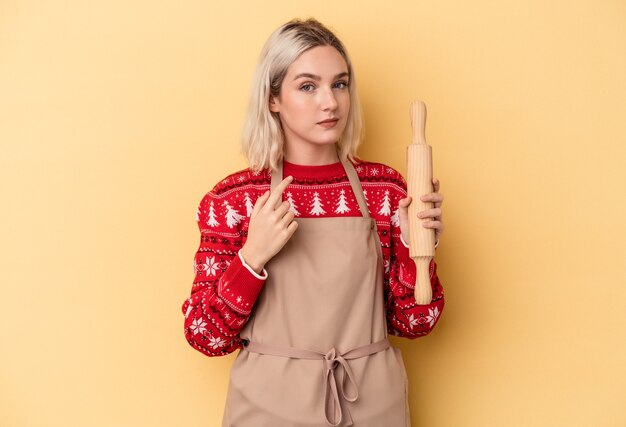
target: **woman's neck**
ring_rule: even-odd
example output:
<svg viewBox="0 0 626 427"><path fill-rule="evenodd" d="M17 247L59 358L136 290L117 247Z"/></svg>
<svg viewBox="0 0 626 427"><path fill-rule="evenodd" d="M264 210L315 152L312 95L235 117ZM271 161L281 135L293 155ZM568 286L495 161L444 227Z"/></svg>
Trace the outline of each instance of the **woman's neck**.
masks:
<svg viewBox="0 0 626 427"><path fill-rule="evenodd" d="M286 147L284 154L284 160L290 163L299 165L318 166L332 164L336 163L340 161L337 152L335 144L332 144L310 150L304 150L300 149L296 150L290 150Z"/></svg>

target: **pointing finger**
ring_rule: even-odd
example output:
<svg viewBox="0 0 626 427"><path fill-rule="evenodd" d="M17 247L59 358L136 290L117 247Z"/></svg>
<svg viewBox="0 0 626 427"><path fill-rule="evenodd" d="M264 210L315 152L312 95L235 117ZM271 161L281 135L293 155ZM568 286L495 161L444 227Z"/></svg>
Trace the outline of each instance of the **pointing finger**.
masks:
<svg viewBox="0 0 626 427"><path fill-rule="evenodd" d="M282 194L288 185L292 182L293 178L292 176L288 176L288 177L284 179L276 186L275 190L271 193L269 198L266 204L268 206L274 211L282 202Z"/></svg>

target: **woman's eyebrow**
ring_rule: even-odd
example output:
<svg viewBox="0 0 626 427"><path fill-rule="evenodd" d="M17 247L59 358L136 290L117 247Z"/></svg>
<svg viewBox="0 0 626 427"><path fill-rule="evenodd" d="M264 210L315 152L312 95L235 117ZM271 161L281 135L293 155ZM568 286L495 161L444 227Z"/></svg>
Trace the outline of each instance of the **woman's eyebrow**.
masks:
<svg viewBox="0 0 626 427"><path fill-rule="evenodd" d="M295 81L296 79L304 77L313 79L317 81L321 80L321 77L313 74L307 73L301 73L297 75L296 75L294 79ZM350 75L348 73L348 72L343 72L338 74L333 78L336 79Z"/></svg>

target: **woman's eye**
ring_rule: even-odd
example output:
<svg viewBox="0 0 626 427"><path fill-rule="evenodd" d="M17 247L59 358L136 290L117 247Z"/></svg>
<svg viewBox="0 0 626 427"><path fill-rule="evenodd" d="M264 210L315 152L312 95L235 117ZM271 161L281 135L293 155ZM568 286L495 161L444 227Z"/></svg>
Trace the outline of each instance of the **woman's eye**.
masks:
<svg viewBox="0 0 626 427"><path fill-rule="evenodd" d="M300 89L305 91L306 92L312 90L313 86L312 84L308 84L308 83L301 86ZM311 89L308 89L309 88Z"/></svg>
<svg viewBox="0 0 626 427"><path fill-rule="evenodd" d="M335 86L341 89L347 88L348 87L348 83L344 81L342 81L335 83Z"/></svg>

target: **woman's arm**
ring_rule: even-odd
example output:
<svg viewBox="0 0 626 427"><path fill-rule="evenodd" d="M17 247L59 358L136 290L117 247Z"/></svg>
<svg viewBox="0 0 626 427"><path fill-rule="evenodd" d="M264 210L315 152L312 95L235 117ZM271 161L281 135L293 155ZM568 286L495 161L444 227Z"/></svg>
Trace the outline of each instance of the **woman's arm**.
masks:
<svg viewBox="0 0 626 427"><path fill-rule="evenodd" d="M407 255L402 255L403 250L392 244L391 265L389 276L389 288L387 294L387 310L388 330L391 334L412 339L424 336L431 332L441 316L444 306L444 299L443 288L437 274L437 265L433 258L430 263L429 274L431 282L433 298L430 304L420 305L416 303L414 293L416 277L416 270L414 261L408 256L408 248L404 247ZM392 241L397 237L392 235ZM397 250L395 256L393 250Z"/></svg>
<svg viewBox="0 0 626 427"><path fill-rule="evenodd" d="M241 229L247 217L240 215L233 201L234 197L227 198L210 192L204 196L198 208L197 219L200 235L200 244L194 258L194 268L195 276L190 295L181 306L184 317L184 332L189 345L207 356L219 356L228 354L242 347L242 341L239 334L249 319L254 304L267 278L267 273L264 269L260 275L247 265L239 251L245 242Z"/></svg>
<svg viewBox="0 0 626 427"><path fill-rule="evenodd" d="M444 297L443 288L437 274L437 265L433 258L430 263L429 274L431 282L433 298L430 304L420 306L416 303L414 294L416 279L416 269L415 262L410 258L408 245L403 242L399 221L390 221L390 257L386 280L389 286L386 290L386 307L388 331L391 334L412 339L424 336L431 332L441 316L444 306ZM398 200L407 198L405 182L401 180L401 189L393 200L395 205L392 210L398 209Z"/></svg>

